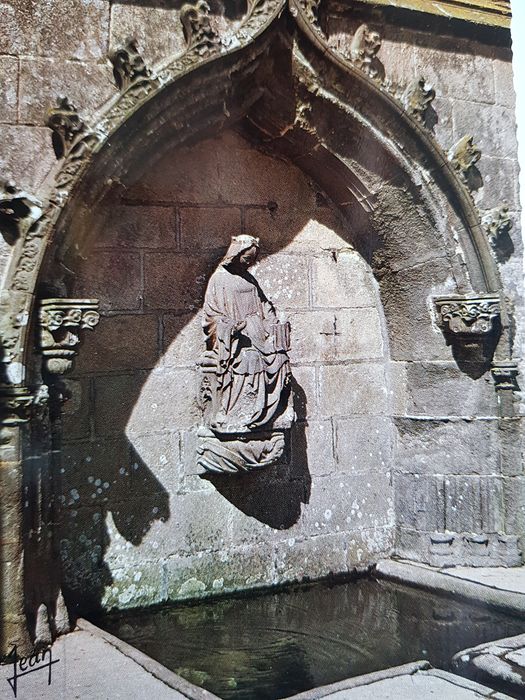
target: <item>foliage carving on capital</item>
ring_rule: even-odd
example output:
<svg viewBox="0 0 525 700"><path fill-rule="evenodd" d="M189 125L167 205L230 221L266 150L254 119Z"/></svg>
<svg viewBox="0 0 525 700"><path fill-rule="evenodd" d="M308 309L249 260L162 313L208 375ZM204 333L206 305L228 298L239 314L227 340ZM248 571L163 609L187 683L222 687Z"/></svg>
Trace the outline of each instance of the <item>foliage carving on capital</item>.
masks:
<svg viewBox="0 0 525 700"><path fill-rule="evenodd" d="M435 91L432 85L426 81L425 77L421 77L409 84L404 93L402 100L406 111L420 123L425 123L425 119L427 111L436 95Z"/></svg>
<svg viewBox="0 0 525 700"><path fill-rule="evenodd" d="M19 189L13 181L7 181L0 190L0 230L4 238L8 243L12 244L19 238L24 236L32 225L42 216L43 210L43 205L37 198L25 191Z"/></svg>
<svg viewBox="0 0 525 700"><path fill-rule="evenodd" d="M35 396L28 387L21 386L0 385L0 424L4 426L10 426L28 422L31 418L33 409L35 402Z"/></svg>
<svg viewBox="0 0 525 700"><path fill-rule="evenodd" d="M85 329L92 330L98 324L100 317L98 310L99 302L95 299L71 299L51 298L41 300L39 310L39 333L40 351L43 356L46 370L52 374L63 374L71 368L77 352L77 347L80 341L79 332Z"/></svg>
<svg viewBox="0 0 525 700"><path fill-rule="evenodd" d="M456 336L477 336L490 334L494 329L494 324L500 315L500 301L498 296L479 296L475 297L441 297L434 300L437 312L438 322L442 329Z"/></svg>
<svg viewBox="0 0 525 700"><path fill-rule="evenodd" d="M126 91L131 85L151 78L151 72L147 67L142 56L138 50L138 41L134 38L127 38L123 45L117 47L114 51L110 53L109 58L113 66L113 73L117 87L122 91Z"/></svg>

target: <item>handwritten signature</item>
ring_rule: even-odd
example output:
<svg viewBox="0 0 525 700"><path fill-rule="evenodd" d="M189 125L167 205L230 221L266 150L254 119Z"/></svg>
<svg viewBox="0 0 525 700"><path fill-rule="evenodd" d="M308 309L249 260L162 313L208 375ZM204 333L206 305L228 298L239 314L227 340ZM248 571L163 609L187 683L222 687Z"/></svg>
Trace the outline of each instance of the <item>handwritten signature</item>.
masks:
<svg viewBox="0 0 525 700"><path fill-rule="evenodd" d="M17 695L18 685L18 680L22 677L32 673L46 669L48 670L48 685L51 685L52 675L52 666L60 661L60 659L53 660L51 647L26 657L18 655L16 646L15 644L6 656L1 657L1 663L8 663L13 665L13 675L7 679L16 699Z"/></svg>

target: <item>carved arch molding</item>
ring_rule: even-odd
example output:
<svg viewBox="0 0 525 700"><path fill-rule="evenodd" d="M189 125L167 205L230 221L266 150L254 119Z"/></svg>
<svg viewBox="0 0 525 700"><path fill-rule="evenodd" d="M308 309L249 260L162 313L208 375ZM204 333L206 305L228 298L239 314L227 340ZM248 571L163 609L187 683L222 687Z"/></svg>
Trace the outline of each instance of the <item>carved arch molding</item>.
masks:
<svg viewBox="0 0 525 700"><path fill-rule="evenodd" d="M501 331L494 362L496 385L502 363L513 372L511 325L491 244L511 225L503 209L483 213L477 210L470 191L475 184L480 153L469 134L445 153L425 124L425 115L436 92L422 79L407 87L390 83L378 58L381 36L362 24L345 55L331 48L321 26L322 1L316 0L248 0L246 14L220 35L206 2L184 6L180 16L186 42L185 52L152 70L145 65L134 40L129 40L111 55L118 94L88 121L81 117L66 97L60 98L47 117L58 165L40 198L7 182L0 200L0 224L14 246L12 261L2 296L3 416L15 421L28 419L32 396L37 404L42 393L29 389L28 358L32 345L27 334L35 332L29 320L40 318L39 336L48 368L69 368L74 352L54 337L46 321L55 303L54 320L57 324L81 327L85 305L96 314L94 300L45 299L42 307L38 285L46 265L46 250L68 246L68 239L89 234L78 230L79 209L93 207L126 169L143 160L145 148L157 151L187 142L192 136L243 118L265 148L284 155L314 177L353 222L374 215L378 198L373 182L362 175L339 145L315 126L312 113L329 104L350 128L364 130L386 160L399 168L437 216L448 221L443 235L453 251L455 237L460 241L462 260L456 262L458 289L447 300L463 323L449 323L438 298L429 323L437 323L456 342L492 331L493 326L476 322L488 303ZM92 314L87 328L96 325Z"/></svg>
<svg viewBox="0 0 525 700"><path fill-rule="evenodd" d="M439 327L460 356L492 338L491 368L503 411L511 414L518 367L512 357L513 344L511 311L503 293L493 247L511 224L504 208L488 212L477 211L471 192L479 175L476 166L481 154L468 134L446 152L437 144L425 120L435 92L423 78L408 86L391 84L380 61L380 36L364 24L358 29L345 56L331 47L323 29L321 0L247 0L245 14L230 23L228 31L219 32L207 2L200 0L180 10L187 50L154 68L146 66L133 39L111 54L118 94L89 120L81 116L65 96L50 108L48 122L58 166L41 193L28 193L8 182L0 196L0 228L13 247L12 261L0 301L0 330L4 368L0 382L0 408L6 433L2 444L12 441L15 427L30 421L45 426L49 416L49 394L61 390L52 378L70 368L81 332L97 326L97 300L68 298L67 279L59 279L55 262L90 235L84 213L94 211L110 189L121 187L123 174L148 167L167 150L235 122L261 148L293 162L323 188L357 232L355 244L373 266L386 299L392 297L390 316L411 314L411 309L397 303L396 270L407 250L398 242L401 222L384 215L390 204L388 182L404 190L424 211L434 234L422 242L423 247L439 246L455 281L411 325L410 343L417 343L421 329ZM42 618L39 594L29 604L44 631L50 626ZM377 154L384 170L379 179L375 163L366 161L366 151ZM38 433L43 447L48 439L45 428ZM13 497L20 493L20 483L13 482ZM33 567L46 555L36 553ZM387 261L384 250L393 251ZM360 158L352 156L359 146Z"/></svg>

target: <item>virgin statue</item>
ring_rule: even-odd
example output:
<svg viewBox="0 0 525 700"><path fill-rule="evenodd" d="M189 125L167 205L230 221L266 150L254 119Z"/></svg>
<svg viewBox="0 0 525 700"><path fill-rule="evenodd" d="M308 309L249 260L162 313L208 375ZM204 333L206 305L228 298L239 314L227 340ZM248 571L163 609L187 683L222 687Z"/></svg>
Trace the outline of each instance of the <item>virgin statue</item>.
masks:
<svg viewBox="0 0 525 700"><path fill-rule="evenodd" d="M247 235L240 235L232 238L228 251L209 281L205 296L203 312L203 328L206 341L206 350L200 362L202 373L201 398L206 426L200 433L208 447L200 452L199 464L213 471L235 471L260 467L276 461L285 445L282 429L290 427L294 412L288 407L290 395L290 371L288 355L290 330L289 323L280 321L272 304L266 297L255 279L247 270L257 260L260 239ZM210 447L214 446L214 459L210 460ZM228 457L225 465L224 452Z"/></svg>

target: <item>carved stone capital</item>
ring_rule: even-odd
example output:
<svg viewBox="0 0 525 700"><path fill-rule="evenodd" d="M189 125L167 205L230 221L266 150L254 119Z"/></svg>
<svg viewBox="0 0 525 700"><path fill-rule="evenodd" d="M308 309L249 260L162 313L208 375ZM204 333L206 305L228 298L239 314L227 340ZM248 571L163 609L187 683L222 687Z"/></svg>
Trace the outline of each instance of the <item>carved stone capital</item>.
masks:
<svg viewBox="0 0 525 700"><path fill-rule="evenodd" d="M43 206L41 202L30 194L17 188L16 184L12 181L7 181L0 190L0 230L5 239L9 243L14 243L19 237L24 236L32 225L36 221L42 216L43 210Z"/></svg>
<svg viewBox="0 0 525 700"><path fill-rule="evenodd" d="M354 65L370 77L374 79L382 79L384 71L381 64L377 58L377 54L381 46L381 38L378 32L370 29L367 24L362 24L357 30L350 44L350 54L349 58Z"/></svg>
<svg viewBox="0 0 525 700"><path fill-rule="evenodd" d="M41 300L39 311L40 350L44 358L47 371L53 374L62 374L71 369L80 341L80 331L86 329L92 329L98 324L100 317L98 310L99 302L95 299L64 299L53 298Z"/></svg>
<svg viewBox="0 0 525 700"><path fill-rule="evenodd" d="M500 315L500 302L497 296L460 297L456 296L453 297L443 297L434 299L439 325L446 331L458 336L474 336L487 335L492 332L494 322Z"/></svg>
<svg viewBox="0 0 525 700"><path fill-rule="evenodd" d="M122 91L126 90L133 84L142 80L148 80L151 76L151 72L146 66L144 60L138 50L138 44L136 38L128 38L123 45L116 48L108 57L113 65L113 73L117 87Z"/></svg>
<svg viewBox="0 0 525 700"><path fill-rule="evenodd" d="M507 205L502 205L500 206L485 212L481 219L481 222L489 241L493 247L497 244L499 238L510 232L513 224L511 217L509 215L509 210Z"/></svg>
<svg viewBox="0 0 525 700"><path fill-rule="evenodd" d="M470 189L475 189L472 183L473 179L472 175L477 173L476 163L481 159L481 151L474 143L473 136L467 135L461 139L449 150L448 159L463 181Z"/></svg>
<svg viewBox="0 0 525 700"><path fill-rule="evenodd" d="M187 51L195 51L198 55L203 56L217 51L221 44L220 37L210 23L210 7L205 0L199 0L194 4L187 4L183 5L180 11L180 19L183 26L183 30L187 48Z"/></svg>
<svg viewBox="0 0 525 700"><path fill-rule="evenodd" d="M28 387L20 387L5 385L0 385L0 423L5 426L16 425L28 422L31 417L35 397Z"/></svg>
<svg viewBox="0 0 525 700"><path fill-rule="evenodd" d="M518 367L515 361L507 360L509 361L500 361L494 362L491 371L493 377L496 390L515 391L519 391L519 386L517 381L517 377L519 373Z"/></svg>
<svg viewBox="0 0 525 700"><path fill-rule="evenodd" d="M421 123L424 123L426 112L428 108L434 99L436 94L431 84L427 83L425 77L421 77L410 84L409 84L404 93L402 100L406 111Z"/></svg>
<svg viewBox="0 0 525 700"><path fill-rule="evenodd" d="M80 117L75 106L71 103L67 97L60 97L57 102L57 107L53 108L49 110L46 124L53 130L52 142L56 157L60 159L67 155L79 135L85 131L85 125Z"/></svg>

